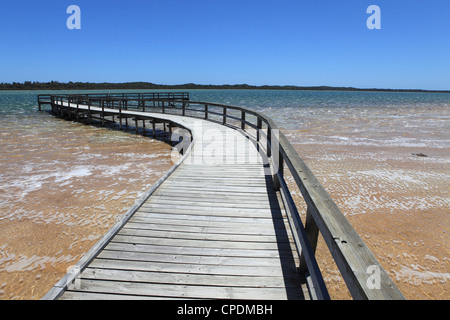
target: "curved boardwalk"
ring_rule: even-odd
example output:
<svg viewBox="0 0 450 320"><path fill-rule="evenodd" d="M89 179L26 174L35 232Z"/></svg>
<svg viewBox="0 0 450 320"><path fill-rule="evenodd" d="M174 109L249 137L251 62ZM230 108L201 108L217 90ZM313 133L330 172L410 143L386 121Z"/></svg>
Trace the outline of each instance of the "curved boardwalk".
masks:
<svg viewBox="0 0 450 320"><path fill-rule="evenodd" d="M271 176L265 175L262 158L254 144L237 130L203 120L178 116L145 113L145 115L172 121L192 130L193 147L178 167L152 194L113 237L107 241L106 245L65 290L60 289L66 284L60 282L46 297L53 298L61 294L60 299L162 299L166 298L251 299L303 299L304 295L283 216L282 207L273 188ZM118 111L110 109L106 111L113 113ZM138 116L139 112L127 112Z"/></svg>
<svg viewBox="0 0 450 320"><path fill-rule="evenodd" d="M119 121L120 129L123 121L134 120L136 132L150 122L155 136L157 124L164 123L164 131L169 126L169 140L177 142L182 155L175 165L133 205L130 209L48 293L43 299L301 299L329 299L328 292L315 257L315 251L320 233L353 298L358 299L404 299L403 295L293 147L271 119L253 110L215 103L190 101L188 93L114 93L110 94L70 95L38 95L39 110L42 104L50 104L54 114L73 119L97 120L102 123ZM284 171L290 174L305 202L300 209L307 211L304 225L292 196L292 190L284 178Z"/></svg>

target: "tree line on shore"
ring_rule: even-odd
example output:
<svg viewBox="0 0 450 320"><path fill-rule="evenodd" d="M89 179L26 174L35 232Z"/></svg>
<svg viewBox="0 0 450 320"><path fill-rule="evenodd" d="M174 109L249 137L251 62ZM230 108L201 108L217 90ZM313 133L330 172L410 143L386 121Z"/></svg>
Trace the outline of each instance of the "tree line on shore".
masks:
<svg viewBox="0 0 450 320"><path fill-rule="evenodd" d="M104 83L76 82L67 82L67 83L55 81L46 82L26 81L24 82L0 83L0 90L118 90L143 89L141 90L174 89L186 90L193 89L225 89L280 90L321 90L344 91L370 91L415 92L443 92L450 93L450 91L438 90L404 89L388 89L368 88L366 89L350 87L313 86L275 85L267 85L257 86L245 84L223 85L206 85L190 83L175 85L170 85L156 84L148 82L136 82L114 83L102 82Z"/></svg>

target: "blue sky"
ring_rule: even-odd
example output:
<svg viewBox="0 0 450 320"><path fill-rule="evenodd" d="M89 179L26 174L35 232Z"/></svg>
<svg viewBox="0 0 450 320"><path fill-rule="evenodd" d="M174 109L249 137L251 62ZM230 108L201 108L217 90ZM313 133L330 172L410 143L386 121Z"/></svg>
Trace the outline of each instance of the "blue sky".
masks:
<svg viewBox="0 0 450 320"><path fill-rule="evenodd" d="M450 89L450 1L446 0L341 0L269 0L226 0L130 0L124 1L102 0L0 0L0 82L46 81L119 82L146 81L161 84L180 84L185 83L216 84L289 85L312 86L321 85L369 88L387 88ZM67 7L73 4L81 7L81 30L70 30L66 27ZM373 4L381 8L381 30L370 30L366 27L367 7Z"/></svg>

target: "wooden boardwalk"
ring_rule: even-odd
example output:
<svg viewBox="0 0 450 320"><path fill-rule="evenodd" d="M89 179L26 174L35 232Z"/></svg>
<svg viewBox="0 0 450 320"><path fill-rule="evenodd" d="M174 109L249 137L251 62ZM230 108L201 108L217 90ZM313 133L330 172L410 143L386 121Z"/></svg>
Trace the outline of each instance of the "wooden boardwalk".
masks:
<svg viewBox="0 0 450 320"><path fill-rule="evenodd" d="M146 113L147 116L169 120L192 129L194 144L179 166L142 205L127 222L67 288L60 299L157 299L172 298L195 299L199 298L216 299L304 299L304 294L293 253L293 244L287 232L282 206L272 185L272 179L265 174L262 158L253 142L236 130L204 120L168 115ZM128 112L138 116L139 112Z"/></svg>
<svg viewBox="0 0 450 320"><path fill-rule="evenodd" d="M118 121L122 130L122 121L134 120L136 133L151 124L153 136L157 132L156 127L162 123L169 139L179 144L175 147L182 155L176 164L133 205L130 209L42 299L330 299L329 295L315 256L315 251L320 233L352 296L356 299L404 299L403 295L366 245L272 119L251 109L214 103L191 101L187 92L158 93L117 93L54 95L38 95L39 111L44 104L51 105L53 114L75 120L98 121L102 124ZM286 183L284 172L288 172L305 203L300 208L291 197L293 186ZM306 210L305 224L298 210Z"/></svg>

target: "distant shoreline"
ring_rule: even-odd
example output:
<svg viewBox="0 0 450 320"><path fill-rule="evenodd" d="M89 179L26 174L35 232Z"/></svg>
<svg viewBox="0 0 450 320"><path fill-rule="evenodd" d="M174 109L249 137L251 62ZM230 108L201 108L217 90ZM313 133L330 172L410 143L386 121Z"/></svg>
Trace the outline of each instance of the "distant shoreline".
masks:
<svg viewBox="0 0 450 320"><path fill-rule="evenodd" d="M106 83L73 82L63 83L55 81L47 82L36 82L26 81L22 83L15 82L11 83L0 83L0 91L13 90L121 90L129 90L133 89L140 90L175 89L181 89L185 90L194 89L240 89L263 90L293 90L304 91L308 90L317 91L361 91L365 92L369 91L378 92L406 92L429 93L450 93L450 90L434 90L412 89L392 89L370 88L339 87L325 86L300 86L286 85L282 86L276 85L267 85L257 86L244 84L224 85L204 85L191 83L176 85L164 85L145 82Z"/></svg>

